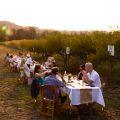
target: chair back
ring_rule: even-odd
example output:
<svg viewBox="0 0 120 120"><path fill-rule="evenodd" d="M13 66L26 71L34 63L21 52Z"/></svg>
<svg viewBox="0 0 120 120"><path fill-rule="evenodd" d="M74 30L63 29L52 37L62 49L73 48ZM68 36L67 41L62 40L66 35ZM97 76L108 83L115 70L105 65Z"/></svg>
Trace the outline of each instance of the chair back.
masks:
<svg viewBox="0 0 120 120"><path fill-rule="evenodd" d="M40 90L40 94L41 98L44 98L54 100L56 98L57 92L57 87L52 85L41 85Z"/></svg>
<svg viewBox="0 0 120 120"><path fill-rule="evenodd" d="M40 90L40 113L41 115L50 116L53 118L54 116L55 107L55 103L57 99L56 100L57 96L56 98L57 94L57 87L56 87L52 85L41 85Z"/></svg>

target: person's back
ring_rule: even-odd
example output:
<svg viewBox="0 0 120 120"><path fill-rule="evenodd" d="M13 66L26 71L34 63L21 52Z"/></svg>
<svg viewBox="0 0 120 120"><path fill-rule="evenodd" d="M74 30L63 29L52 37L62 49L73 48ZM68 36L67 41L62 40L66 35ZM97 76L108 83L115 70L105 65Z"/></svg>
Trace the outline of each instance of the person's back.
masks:
<svg viewBox="0 0 120 120"><path fill-rule="evenodd" d="M65 86L63 82L59 81L56 77L57 76L51 75L47 77L46 76L44 83L45 84L51 85L59 87L61 87Z"/></svg>
<svg viewBox="0 0 120 120"><path fill-rule="evenodd" d="M52 85L58 88L57 92L61 100L61 103L64 103L65 99L66 101L67 96L62 96L61 93L60 87L64 87L65 86L65 82L62 76L61 75L62 81L58 80L57 75L60 75L59 70L57 67L53 67L51 72L51 76L50 74L49 76L45 78L44 84L51 85ZM50 98L51 94L49 91L46 91L46 97L49 98Z"/></svg>

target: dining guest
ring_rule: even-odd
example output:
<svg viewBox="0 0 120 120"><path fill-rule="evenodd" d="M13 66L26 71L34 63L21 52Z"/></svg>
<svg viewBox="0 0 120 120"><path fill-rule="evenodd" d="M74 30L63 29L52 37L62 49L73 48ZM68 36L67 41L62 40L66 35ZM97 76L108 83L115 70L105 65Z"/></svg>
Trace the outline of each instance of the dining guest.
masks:
<svg viewBox="0 0 120 120"><path fill-rule="evenodd" d="M26 61L24 57L21 59L20 70L20 79L19 80L23 82L25 81L25 70L24 72L25 68L25 63Z"/></svg>
<svg viewBox="0 0 120 120"><path fill-rule="evenodd" d="M24 83L27 84L28 83L28 79L30 79L30 70L28 66L26 65L28 64L24 64L23 66L24 76L25 74L24 79Z"/></svg>
<svg viewBox="0 0 120 120"><path fill-rule="evenodd" d="M51 75L49 75L49 76L45 78L44 84L56 86L54 87L58 88L58 93L60 97L61 101L62 104L65 100L66 100L67 96L64 96L62 97L60 89L61 87L65 87L65 81L59 72L59 68L57 67L53 67L51 71ZM62 79L62 81L60 81L57 77L58 74ZM46 95L49 96L49 94ZM49 93L49 92L48 91L48 93Z"/></svg>
<svg viewBox="0 0 120 120"><path fill-rule="evenodd" d="M47 69L49 69L51 64L51 57L48 57L46 62L44 63L44 67Z"/></svg>
<svg viewBox="0 0 120 120"><path fill-rule="evenodd" d="M85 64L81 64L83 65L80 65L80 70L77 77L77 80L82 80L83 72L85 69Z"/></svg>
<svg viewBox="0 0 120 120"><path fill-rule="evenodd" d="M31 87L31 95L33 99L34 97L36 103L36 100L39 94L40 89L40 85L43 85L44 81L40 73L41 67L40 65L35 65L34 71L34 75L33 80Z"/></svg>
<svg viewBox="0 0 120 120"><path fill-rule="evenodd" d="M36 65L39 65L39 63L33 60L32 65L30 65L30 76L28 80L28 85L30 86L32 84L34 76L34 70Z"/></svg>
<svg viewBox="0 0 120 120"><path fill-rule="evenodd" d="M52 67L56 67L56 62L54 57L48 57L48 58L44 65L46 69L51 69Z"/></svg>
<svg viewBox="0 0 120 120"><path fill-rule="evenodd" d="M53 68L51 67L56 67L56 62L54 57L51 57L51 62L50 67Z"/></svg>
<svg viewBox="0 0 120 120"><path fill-rule="evenodd" d="M4 58L5 64L8 65L9 64L10 54L8 53L7 52Z"/></svg>
<svg viewBox="0 0 120 120"><path fill-rule="evenodd" d="M17 60L17 71L20 71L21 61L22 63L23 53L21 52L19 52L18 56L16 62Z"/></svg>
<svg viewBox="0 0 120 120"><path fill-rule="evenodd" d="M64 87L65 85L65 81L63 81L65 80L61 81L57 79L57 75L59 74L59 70L58 67L53 67L51 71L51 76L50 74L47 78L46 76L44 83L49 85L53 85L59 87Z"/></svg>
<svg viewBox="0 0 120 120"><path fill-rule="evenodd" d="M84 82L92 86L96 86L100 88L101 88L101 83L99 74L94 70L93 65L91 62L87 62L85 65L85 67L86 73L84 70L83 75L82 79L83 77Z"/></svg>
<svg viewBox="0 0 120 120"><path fill-rule="evenodd" d="M14 69L14 60L13 55L10 55L9 60L10 69L13 71Z"/></svg>
<svg viewBox="0 0 120 120"><path fill-rule="evenodd" d="M26 63L28 65L29 69L30 67L33 63L32 59L29 53L25 56L27 56Z"/></svg>

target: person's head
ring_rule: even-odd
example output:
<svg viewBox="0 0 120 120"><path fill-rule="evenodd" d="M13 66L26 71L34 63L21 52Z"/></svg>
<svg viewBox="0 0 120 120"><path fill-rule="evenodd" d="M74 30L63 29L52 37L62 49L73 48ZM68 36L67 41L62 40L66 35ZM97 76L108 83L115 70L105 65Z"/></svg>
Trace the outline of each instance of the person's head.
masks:
<svg viewBox="0 0 120 120"><path fill-rule="evenodd" d="M10 55L10 58L13 58L13 55Z"/></svg>
<svg viewBox="0 0 120 120"><path fill-rule="evenodd" d="M28 59L30 56L29 52L26 56L27 56Z"/></svg>
<svg viewBox="0 0 120 120"><path fill-rule="evenodd" d="M54 63L56 62L54 57L51 57L51 62L55 62Z"/></svg>
<svg viewBox="0 0 120 120"><path fill-rule="evenodd" d="M47 60L49 62L51 62L51 57L48 57Z"/></svg>
<svg viewBox="0 0 120 120"><path fill-rule="evenodd" d="M85 65L85 68L86 72L90 72L91 73L93 69L93 64L91 62L87 62Z"/></svg>
<svg viewBox="0 0 120 120"><path fill-rule="evenodd" d="M24 55L23 54L22 52L19 52L19 55L20 57Z"/></svg>
<svg viewBox="0 0 120 120"><path fill-rule="evenodd" d="M6 53L6 56L9 56L9 53Z"/></svg>
<svg viewBox="0 0 120 120"><path fill-rule="evenodd" d="M59 72L59 68L57 67L53 67L51 71L51 73L55 75Z"/></svg>
<svg viewBox="0 0 120 120"><path fill-rule="evenodd" d="M85 70L85 64L81 64L83 65L80 65L80 71Z"/></svg>
<svg viewBox="0 0 120 120"><path fill-rule="evenodd" d="M34 75L35 73L39 73L41 68L41 66L39 65L35 65L34 71Z"/></svg>

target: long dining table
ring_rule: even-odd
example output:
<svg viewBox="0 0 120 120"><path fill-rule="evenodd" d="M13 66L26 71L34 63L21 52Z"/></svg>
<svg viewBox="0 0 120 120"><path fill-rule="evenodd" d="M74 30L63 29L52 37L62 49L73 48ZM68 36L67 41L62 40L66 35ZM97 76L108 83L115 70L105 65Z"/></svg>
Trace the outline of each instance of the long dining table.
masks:
<svg viewBox="0 0 120 120"><path fill-rule="evenodd" d="M67 82L66 87L61 89L63 90L61 91L63 91L69 95L70 103L71 107L73 105L78 105L91 103L95 102L103 106L104 108L105 106L105 104L101 88L97 87L93 87L89 86L86 84L82 83L82 80L78 81L79 80L72 80L71 82Z"/></svg>

